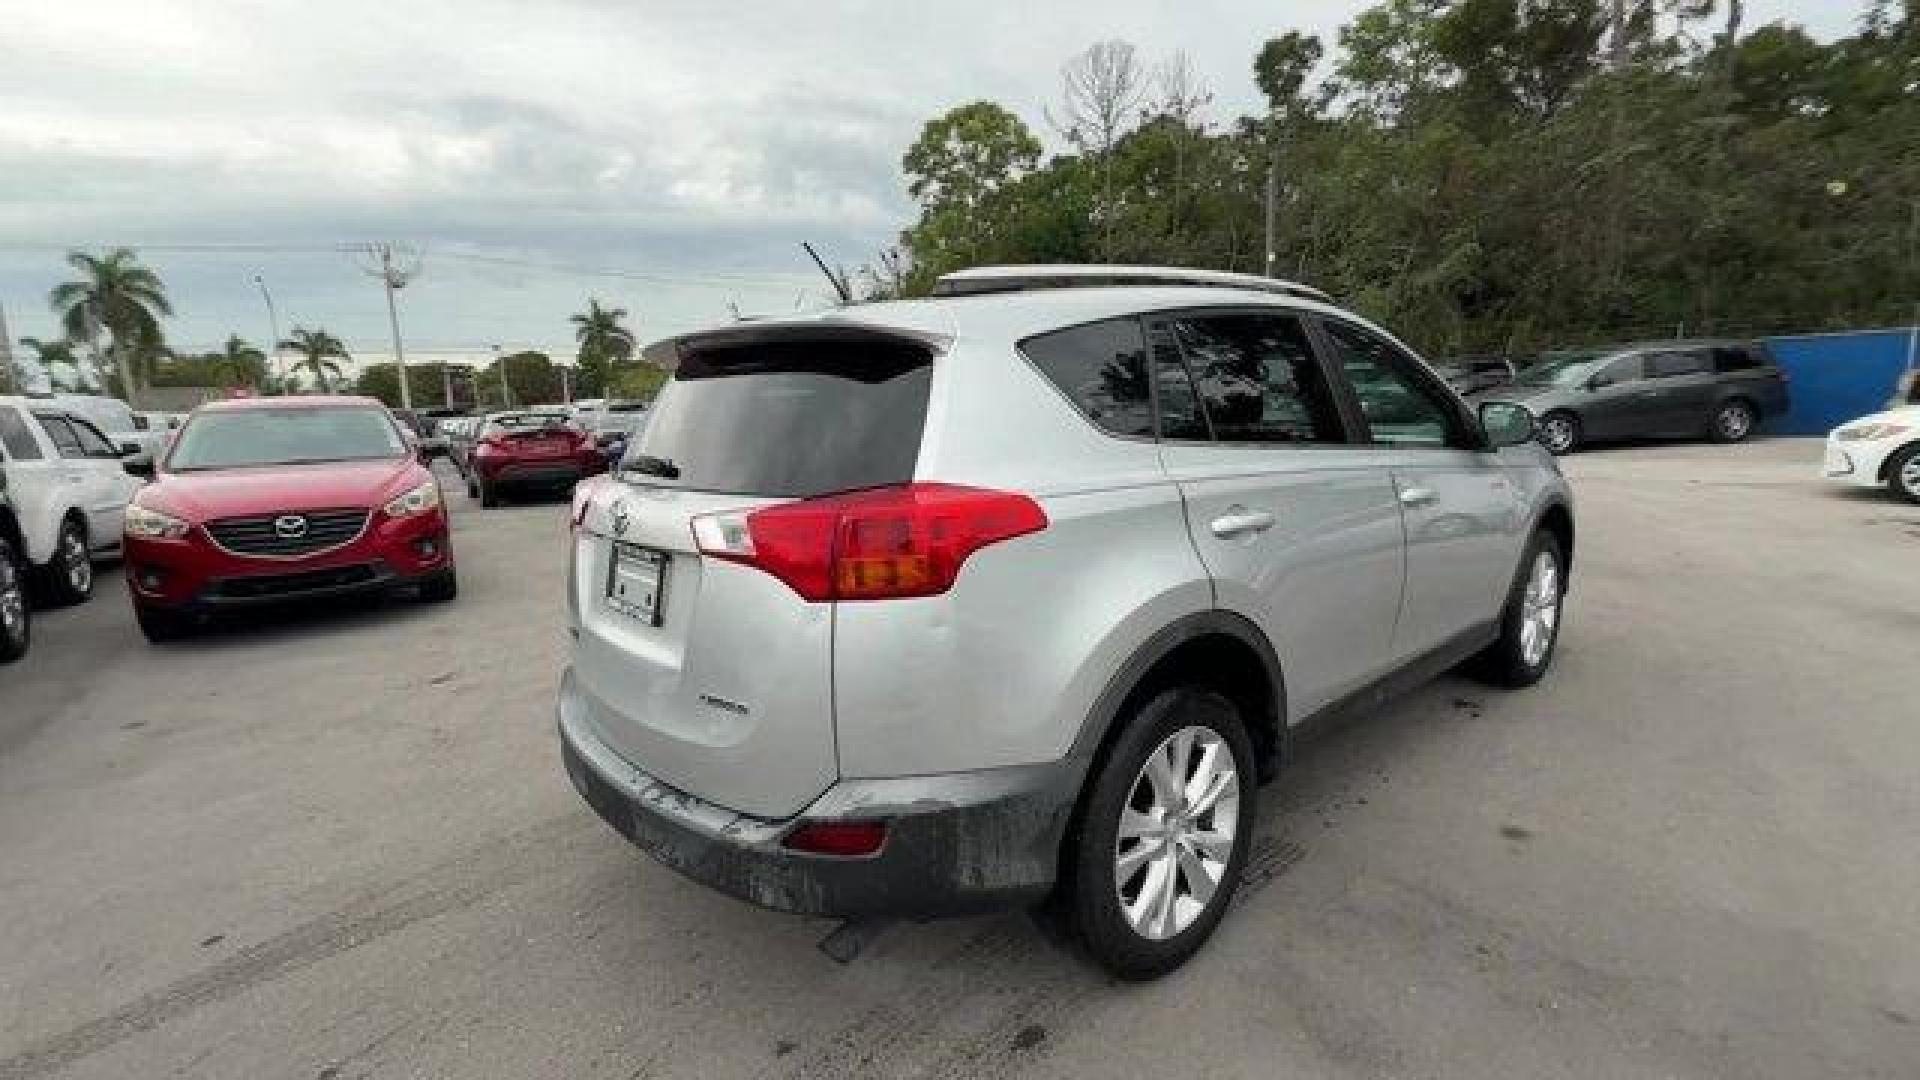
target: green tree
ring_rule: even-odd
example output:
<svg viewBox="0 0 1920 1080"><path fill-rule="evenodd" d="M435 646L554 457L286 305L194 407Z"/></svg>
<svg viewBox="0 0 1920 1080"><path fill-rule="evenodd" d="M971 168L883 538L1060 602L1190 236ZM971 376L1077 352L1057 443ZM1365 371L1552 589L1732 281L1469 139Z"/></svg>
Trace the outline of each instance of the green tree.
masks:
<svg viewBox="0 0 1920 1080"><path fill-rule="evenodd" d="M312 375L321 393L332 393L331 379L340 377L343 370L338 360L349 360L350 356L341 341L321 328L310 330L296 325L291 337L279 343L278 348L292 350L300 354L294 365L295 374L303 370Z"/></svg>
<svg viewBox="0 0 1920 1080"><path fill-rule="evenodd" d="M49 302L69 339L86 345L98 355L102 334L109 338L107 350L124 396L131 402L137 391L136 364L143 353L157 353L163 338L159 320L173 313L162 280L128 248L116 248L100 255L70 250L66 261L81 277L58 284L50 293Z"/></svg>
<svg viewBox="0 0 1920 1080"><path fill-rule="evenodd" d="M636 349L636 335L622 322L629 316L625 308L603 306L596 298L590 298L587 310L570 316L578 346L579 396L590 397L604 396L619 365L631 359Z"/></svg>
<svg viewBox="0 0 1920 1080"><path fill-rule="evenodd" d="M390 362L364 364L359 369L355 384L355 391L360 394L377 398L390 407L397 408L401 405L396 365ZM410 361L407 368L411 401L418 407L428 407L428 403L439 403L444 400L445 386L439 364L425 365Z"/></svg>
<svg viewBox="0 0 1920 1080"><path fill-rule="evenodd" d="M32 358L15 356L15 371L16 385L23 388L31 386L39 382L32 374L36 367L51 387L55 366L66 366L80 371L81 367L72 342L64 339L44 340L30 335L19 339L20 343L33 352Z"/></svg>
<svg viewBox="0 0 1920 1080"><path fill-rule="evenodd" d="M902 158L910 195L925 208L948 207L976 208L992 193L1036 165L1043 147L1019 118L996 103L977 101L955 108L928 122Z"/></svg>

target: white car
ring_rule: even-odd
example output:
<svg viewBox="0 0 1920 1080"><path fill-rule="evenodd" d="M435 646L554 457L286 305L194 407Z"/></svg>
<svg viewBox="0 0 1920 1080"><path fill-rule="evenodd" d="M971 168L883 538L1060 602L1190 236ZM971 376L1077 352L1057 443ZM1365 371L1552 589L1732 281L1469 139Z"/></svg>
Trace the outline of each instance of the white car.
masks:
<svg viewBox="0 0 1920 1080"><path fill-rule="evenodd" d="M58 399L0 396L0 468L5 471L17 538L26 563L43 584L49 598L57 603L78 603L90 597L94 585L93 559L119 551L126 505L143 482L127 471L122 451L89 420L69 410Z"/></svg>
<svg viewBox="0 0 1920 1080"><path fill-rule="evenodd" d="M1828 437L1824 462L1824 473L1828 479L1861 487L1885 487L1912 502L1920 503L1920 404L1912 404L1861 417L1837 428Z"/></svg>
<svg viewBox="0 0 1920 1080"><path fill-rule="evenodd" d="M99 395L63 393L55 395L52 400L63 409L88 421L122 454L127 468L143 475L151 475L155 463L163 450L169 434L166 430L153 428L147 414L136 414L127 403L117 398ZM125 453L129 447L137 448L137 452Z"/></svg>

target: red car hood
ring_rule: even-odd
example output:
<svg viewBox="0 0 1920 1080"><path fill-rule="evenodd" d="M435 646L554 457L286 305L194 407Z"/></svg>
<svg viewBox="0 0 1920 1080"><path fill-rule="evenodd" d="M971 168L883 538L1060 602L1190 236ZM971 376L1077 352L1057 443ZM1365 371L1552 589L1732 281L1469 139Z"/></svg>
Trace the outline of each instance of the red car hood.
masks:
<svg viewBox="0 0 1920 1080"><path fill-rule="evenodd" d="M301 510L376 506L433 477L411 457L354 462L338 462L166 474L139 494L140 504L193 521Z"/></svg>

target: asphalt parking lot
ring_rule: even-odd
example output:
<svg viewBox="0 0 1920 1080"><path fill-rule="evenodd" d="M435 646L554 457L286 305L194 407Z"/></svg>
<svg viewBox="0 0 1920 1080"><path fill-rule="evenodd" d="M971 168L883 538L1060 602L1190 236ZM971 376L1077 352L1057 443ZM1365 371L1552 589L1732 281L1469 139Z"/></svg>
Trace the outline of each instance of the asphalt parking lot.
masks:
<svg viewBox="0 0 1920 1080"><path fill-rule="evenodd" d="M563 653L564 502L479 510L450 482L463 594L449 606L393 603L248 623L173 646L149 647L136 632L117 575L85 607L42 614L32 655L0 676L0 1077L656 1077L1014 1076L1914 1077L1920 1063L1920 508L1821 485L1817 442L1782 440L1737 447L1684 445L1591 452L1568 460L1581 511L1573 594L1556 669L1539 689L1507 695L1451 678L1318 742L1262 799L1253 878L1219 935L1191 965L1156 985L1117 985L1051 944L1021 915L885 928L845 966L815 948L833 924L759 911L689 884L630 848L581 804L558 766L550 708Z"/></svg>

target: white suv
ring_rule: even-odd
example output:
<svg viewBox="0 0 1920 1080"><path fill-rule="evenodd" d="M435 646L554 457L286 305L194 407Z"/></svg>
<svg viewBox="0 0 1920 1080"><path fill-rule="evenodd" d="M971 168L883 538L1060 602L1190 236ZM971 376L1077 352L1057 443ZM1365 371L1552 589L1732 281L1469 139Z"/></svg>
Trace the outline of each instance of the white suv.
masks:
<svg viewBox="0 0 1920 1080"><path fill-rule="evenodd" d="M0 469L4 469L11 512L0 522L18 559L32 569L48 599L57 604L79 603L91 595L94 583L93 558L117 551L121 543L125 507L142 482L127 472L124 460L134 449L117 446L93 424L55 399L0 396Z"/></svg>
<svg viewBox="0 0 1920 1080"><path fill-rule="evenodd" d="M1571 494L1522 406L1491 404L1477 416L1404 346L1307 288L1261 279L1148 268L1021 268L973 270L946 279L935 299L849 307L817 316L729 326L656 345L676 370L618 472L577 493L568 595L573 654L557 703L565 766L585 800L630 840L691 877L764 906L816 914L946 914L1049 899L1096 959L1125 978L1153 977L1182 963L1211 933L1238 882L1256 820L1257 781L1273 777L1302 729L1464 662L1509 687L1534 683L1551 663L1575 538Z"/></svg>

